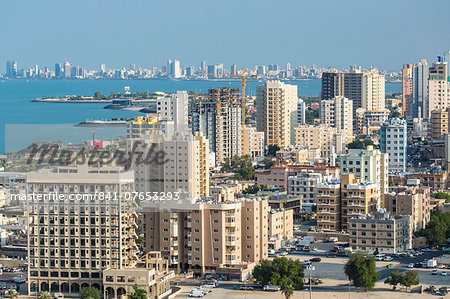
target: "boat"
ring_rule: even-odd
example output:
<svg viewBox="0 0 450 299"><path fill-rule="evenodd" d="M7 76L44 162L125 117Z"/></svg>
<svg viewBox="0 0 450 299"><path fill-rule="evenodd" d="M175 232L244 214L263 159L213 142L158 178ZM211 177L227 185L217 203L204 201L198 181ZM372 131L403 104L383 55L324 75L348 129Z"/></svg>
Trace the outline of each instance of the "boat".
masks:
<svg viewBox="0 0 450 299"><path fill-rule="evenodd" d="M77 124L73 125L76 127L126 127L128 121L133 120L133 118L121 118L123 119L103 120L86 120Z"/></svg>

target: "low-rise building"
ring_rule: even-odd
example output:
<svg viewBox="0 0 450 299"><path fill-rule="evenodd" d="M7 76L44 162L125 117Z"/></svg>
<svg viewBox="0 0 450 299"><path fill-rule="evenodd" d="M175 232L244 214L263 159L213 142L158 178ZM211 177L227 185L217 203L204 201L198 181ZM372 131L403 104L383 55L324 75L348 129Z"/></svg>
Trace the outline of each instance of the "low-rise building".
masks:
<svg viewBox="0 0 450 299"><path fill-rule="evenodd" d="M316 205L317 201L317 184L325 182L332 178L331 177L323 174L305 170L295 176L290 176L288 179L288 194L293 196L297 196L302 198L302 205L303 211L309 207L309 211L312 211L312 207Z"/></svg>
<svg viewBox="0 0 450 299"><path fill-rule="evenodd" d="M370 215L356 217L349 219L349 243L353 250L369 252L389 253L389 254L402 252L412 247L412 241L411 216L407 215L402 215L392 216L384 210L380 210L380 212L375 212Z"/></svg>
<svg viewBox="0 0 450 299"><path fill-rule="evenodd" d="M278 209L276 210L271 210L268 216L269 238L273 237L277 238L279 237L283 239L293 239L293 217L294 211L291 209Z"/></svg>

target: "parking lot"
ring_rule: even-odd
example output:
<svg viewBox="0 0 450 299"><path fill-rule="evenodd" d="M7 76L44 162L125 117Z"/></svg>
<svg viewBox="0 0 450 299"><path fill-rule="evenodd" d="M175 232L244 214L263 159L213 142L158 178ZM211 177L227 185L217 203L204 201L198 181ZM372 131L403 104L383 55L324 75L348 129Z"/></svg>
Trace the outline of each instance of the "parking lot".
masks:
<svg viewBox="0 0 450 299"><path fill-rule="evenodd" d="M444 252L426 252L422 255L411 257L397 257L392 261L388 262L382 261L377 261L376 264L380 278L375 287L374 291L366 293L349 285L344 272L344 265L347 261L349 257L325 257L325 252L335 245L323 243L316 243L318 251L308 253L292 254L287 255L288 258L298 259L302 261L317 257L321 258L321 262L313 262L314 269L311 273L311 277L316 277L322 280L323 284L312 286L312 298L408 298L412 297L423 298L442 298L436 295L425 293L421 295L417 293L408 293L403 290L392 291L392 287L383 283L386 277L396 270L401 272L413 270L418 272L421 285L425 288L432 284L437 287L446 286L450 286L450 276L431 275L432 268L408 268L409 263L418 263L426 259L430 259L440 255ZM240 282L220 282L220 286L216 288L204 298L259 298L263 296L274 298L284 298L281 292L266 292L258 290L239 290ZM181 282L182 291L176 298L186 298L191 290L197 285L191 281L189 284ZM295 292L294 298L309 298L309 290L307 287L306 290ZM305 278L309 278L310 270L305 270ZM393 264L393 268L387 269L385 266L389 264ZM439 274L444 270L438 269ZM197 286L201 283L198 280ZM232 288L236 285L236 289Z"/></svg>

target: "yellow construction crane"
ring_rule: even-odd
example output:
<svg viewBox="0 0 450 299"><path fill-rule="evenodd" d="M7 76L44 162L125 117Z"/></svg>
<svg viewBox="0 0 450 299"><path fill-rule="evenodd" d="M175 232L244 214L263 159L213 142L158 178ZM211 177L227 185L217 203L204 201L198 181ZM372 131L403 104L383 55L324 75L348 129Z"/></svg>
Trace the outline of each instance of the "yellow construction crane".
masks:
<svg viewBox="0 0 450 299"><path fill-rule="evenodd" d="M230 77L241 78L241 109L242 109L241 113L242 137L242 153L244 156L245 150L245 142L246 138L245 134L245 130L246 108L246 95L245 91L246 87L246 78L256 78L259 76L257 75L247 75L245 71L245 68L242 68L242 72L239 76L239 74L220 74L200 73L199 75L213 76L216 77L223 76Z"/></svg>

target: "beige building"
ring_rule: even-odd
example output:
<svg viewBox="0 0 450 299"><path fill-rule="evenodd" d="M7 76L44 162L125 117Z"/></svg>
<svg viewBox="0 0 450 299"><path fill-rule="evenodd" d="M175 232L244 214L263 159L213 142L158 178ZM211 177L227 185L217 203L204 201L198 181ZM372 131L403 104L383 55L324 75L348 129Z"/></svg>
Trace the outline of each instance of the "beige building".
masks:
<svg viewBox="0 0 450 299"><path fill-rule="evenodd" d="M389 170L388 167L388 153L381 153L381 151L372 147L374 146L368 146L366 150L354 149L350 149L338 156L339 165L342 173L353 173L357 179L374 182L379 186L379 191L381 202L379 207L383 207L384 196L388 191Z"/></svg>
<svg viewBox="0 0 450 299"><path fill-rule="evenodd" d="M268 81L262 86L257 86L257 131L264 132L265 144L268 145L276 145L281 148L285 148L294 142L294 128L297 124L297 105L298 101L297 86L286 84L280 81Z"/></svg>
<svg viewBox="0 0 450 299"><path fill-rule="evenodd" d="M431 213L431 201L430 188L421 188L419 179L408 179L405 185L393 187L391 187L390 193L386 194L385 201L385 209L393 215L411 215L411 225L413 232L424 228L429 221Z"/></svg>
<svg viewBox="0 0 450 299"><path fill-rule="evenodd" d="M271 210L268 216L269 238L293 239L293 233L293 220L294 210L290 209L279 209L275 210Z"/></svg>
<svg viewBox="0 0 450 299"><path fill-rule="evenodd" d="M353 102L347 98L341 96L328 100L322 100L320 103L320 112L321 124L336 128L337 133L342 133L347 143L353 141Z"/></svg>
<svg viewBox="0 0 450 299"><path fill-rule="evenodd" d="M79 293L82 287L91 286L102 290L102 272L107 269L125 269L134 267L137 263L136 224L135 202L120 198L127 198L126 194L134 191L134 172L122 172L117 168L97 168L84 166L62 167L27 173L27 195L35 197L27 202L29 222L28 231L28 259L29 295L32 288L38 293L42 291L59 292L73 296ZM109 200L105 194L109 194L117 198Z"/></svg>
<svg viewBox="0 0 450 299"><path fill-rule="evenodd" d="M374 70L366 73L362 76L362 108L371 111L383 111L385 108L385 76L378 74L378 71Z"/></svg>
<svg viewBox="0 0 450 299"><path fill-rule="evenodd" d="M439 109L445 111L449 106L449 88L447 80L447 62L443 62L441 63L436 63L429 69L428 92L428 104L429 102L428 113L429 113L428 117L431 117L431 111Z"/></svg>
<svg viewBox="0 0 450 299"><path fill-rule="evenodd" d="M445 110L438 109L431 111L431 125L430 130L432 140L433 139L437 139L443 135L449 132L449 121L448 108Z"/></svg>
<svg viewBox="0 0 450 299"><path fill-rule="evenodd" d="M329 157L330 151L332 146L334 147L336 152L341 152L345 146L345 142L341 133L337 133L337 128L322 124L317 126L311 125L301 125L294 129L295 133L295 145L301 148L312 149L319 149L323 158Z"/></svg>
<svg viewBox="0 0 450 299"><path fill-rule="evenodd" d="M176 267L179 271L188 269L202 273L213 271L220 267L241 265L250 262L258 262L262 259L267 258L268 243L268 217L269 209L267 200L256 199L237 200L230 202L221 202L210 200L199 200L188 203L182 208L179 204L170 202L164 203L150 203L145 207L144 226L145 235L144 244L146 251L161 251L163 258L167 259L172 267Z"/></svg>
<svg viewBox="0 0 450 299"><path fill-rule="evenodd" d="M380 129L382 124L388 119L389 115L389 110L385 109L386 110L374 111L375 110L369 111L363 108L357 108L356 111L356 129L359 134L365 134L369 135L374 134L378 134L379 129Z"/></svg>
<svg viewBox="0 0 450 299"><path fill-rule="evenodd" d="M397 216L392 216L387 212L381 210L380 212L376 212L368 216L361 216L350 219L349 226L349 243L353 250L362 251L371 253L375 252L391 254L396 253L403 252L408 249L412 249L412 232L409 215Z"/></svg>
<svg viewBox="0 0 450 299"><path fill-rule="evenodd" d="M130 139L127 141L128 145L128 151L133 153L133 147L137 157L141 153L143 162L133 161L132 168L135 172L136 182L136 191L141 192L169 192L173 193L178 192L180 196L185 196L197 198L207 196L209 196L209 146L205 137L198 133L194 136L177 133L170 139L166 139L164 135L159 131L155 131L148 134L144 135L139 139Z"/></svg>
<svg viewBox="0 0 450 299"><path fill-rule="evenodd" d="M326 183L317 184L317 228L326 231L348 230L348 221L353 217L362 216L376 211L379 207L379 193L377 184L366 181L362 182L355 178L354 174L343 174L340 181L336 180L331 180Z"/></svg>
<svg viewBox="0 0 450 299"><path fill-rule="evenodd" d="M255 127L246 126L245 129L245 143L244 150L245 150L244 154L249 156L254 159L256 158L260 158L264 157L264 151L265 147L264 142L264 132L258 132Z"/></svg>

